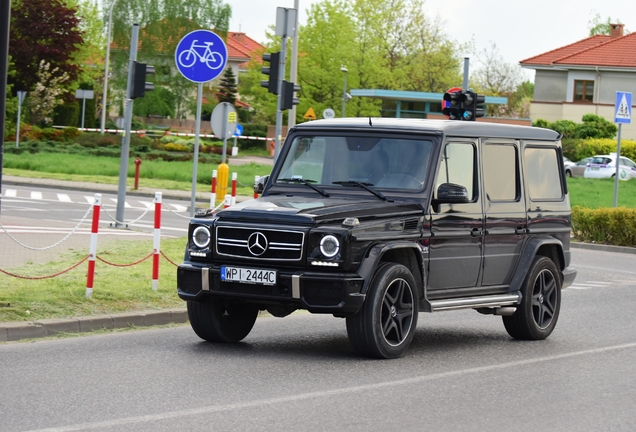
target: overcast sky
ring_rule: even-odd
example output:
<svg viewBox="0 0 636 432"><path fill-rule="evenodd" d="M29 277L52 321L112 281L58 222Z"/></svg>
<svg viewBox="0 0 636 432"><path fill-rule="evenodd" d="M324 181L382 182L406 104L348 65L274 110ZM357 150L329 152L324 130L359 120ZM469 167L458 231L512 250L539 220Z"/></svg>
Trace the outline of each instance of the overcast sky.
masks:
<svg viewBox="0 0 636 432"><path fill-rule="evenodd" d="M431 17L440 16L446 33L450 38L458 42L469 42L472 38L478 51L488 48L493 41L507 63L517 63L522 60L580 40L588 36L588 23L598 12L604 20L609 17L624 23L627 30L636 31L636 0L537 0L531 1L509 0L425 0L424 10ZM265 31L269 25L275 24L276 7L294 8L294 0L225 0L233 9L230 29L237 32L239 28L251 37L260 42L265 41ZM299 0L300 24L305 25L309 6L319 0ZM471 57L471 68L479 67L473 59L475 54L463 53L466 57ZM527 78L532 78L532 72L526 72Z"/></svg>

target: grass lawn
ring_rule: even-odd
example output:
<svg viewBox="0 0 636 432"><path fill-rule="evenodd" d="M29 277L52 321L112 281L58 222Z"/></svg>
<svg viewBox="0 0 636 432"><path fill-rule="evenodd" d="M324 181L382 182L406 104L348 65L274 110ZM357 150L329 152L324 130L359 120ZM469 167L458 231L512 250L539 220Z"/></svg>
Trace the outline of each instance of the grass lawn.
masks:
<svg viewBox="0 0 636 432"><path fill-rule="evenodd" d="M92 182L110 184L118 184L120 162L119 158L103 157L89 157L81 155L53 153L38 153L34 154L24 153L19 155L13 154L5 154L3 158L3 175L10 175L35 178L44 178L82 182ZM192 162L143 161L140 167L140 186L155 188L177 190L191 190L193 166ZM269 174L272 166L251 163L243 165L229 165L229 179L235 171L238 179L237 195L252 195L255 175L261 176ZM212 171L218 169L218 165L198 163L197 168L197 190L207 192L210 188ZM133 187L135 168L134 159L130 158L128 165L128 186Z"/></svg>
<svg viewBox="0 0 636 432"><path fill-rule="evenodd" d="M568 186L571 206L580 206L590 208L594 208L613 207L614 199L614 187L615 183L613 179L598 179L578 178L568 178ZM625 181L619 181L618 196L618 207L636 208L636 179Z"/></svg>

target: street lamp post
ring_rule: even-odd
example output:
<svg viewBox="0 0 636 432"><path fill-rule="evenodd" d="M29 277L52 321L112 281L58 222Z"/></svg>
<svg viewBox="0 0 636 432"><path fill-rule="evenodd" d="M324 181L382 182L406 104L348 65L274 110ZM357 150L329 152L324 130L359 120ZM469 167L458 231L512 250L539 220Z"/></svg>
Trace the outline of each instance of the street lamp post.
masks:
<svg viewBox="0 0 636 432"><path fill-rule="evenodd" d="M116 0L113 0L109 9L108 27L107 34L106 51L105 64L104 79L102 101L101 131L102 135L105 131L105 127L107 110L107 91L108 85L109 63L110 46L111 40L112 18L113 9L116 2Z"/></svg>
<svg viewBox="0 0 636 432"><path fill-rule="evenodd" d="M348 72L347 68L343 66L340 70L344 73L344 84L342 100L342 118L346 117L345 116L345 110L346 106L345 106L347 99L347 92L346 94L347 86L347 78Z"/></svg>

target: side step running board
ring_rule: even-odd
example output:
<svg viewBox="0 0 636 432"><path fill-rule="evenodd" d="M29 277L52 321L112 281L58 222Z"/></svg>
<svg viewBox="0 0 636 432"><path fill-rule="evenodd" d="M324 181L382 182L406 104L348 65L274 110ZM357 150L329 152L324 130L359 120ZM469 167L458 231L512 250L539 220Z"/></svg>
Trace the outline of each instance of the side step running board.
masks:
<svg viewBox="0 0 636 432"><path fill-rule="evenodd" d="M442 300L437 300L429 301L433 312L438 311L477 308L489 308L516 305L521 301L521 296L520 292L515 294L507 294L487 296L461 298Z"/></svg>

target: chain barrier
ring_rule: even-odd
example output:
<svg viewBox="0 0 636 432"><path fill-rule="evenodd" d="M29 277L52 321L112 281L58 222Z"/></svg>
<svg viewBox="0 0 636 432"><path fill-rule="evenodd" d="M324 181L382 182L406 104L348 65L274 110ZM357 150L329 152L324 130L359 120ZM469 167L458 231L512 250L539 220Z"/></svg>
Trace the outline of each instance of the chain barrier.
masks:
<svg viewBox="0 0 636 432"><path fill-rule="evenodd" d="M30 250L34 250L41 251L51 249L57 246L69 238L77 230L87 217L93 207L92 203L82 218L74 228L63 238L57 242L52 245L44 247L33 247L22 243L10 234L4 226L0 222L0 227L13 241L21 246L26 248Z"/></svg>
<svg viewBox="0 0 636 432"><path fill-rule="evenodd" d="M39 280L51 278L61 275L77 267L81 264L85 262L91 255L87 255L87 256L77 263L66 269L51 275L41 276L25 276L19 275L0 269L0 273L6 274L6 275L14 277L21 279L32 280Z"/></svg>
<svg viewBox="0 0 636 432"><path fill-rule="evenodd" d="M160 251L161 255L170 263L174 266L177 267L179 265L166 256L166 254L162 251Z"/></svg>
<svg viewBox="0 0 636 432"><path fill-rule="evenodd" d="M154 251L150 253L150 254L135 262L127 264L119 264L110 262L101 257L97 255L96 254L96 259L108 265L116 267L128 267L133 266L139 264L144 261L151 257L154 253Z"/></svg>
<svg viewBox="0 0 636 432"><path fill-rule="evenodd" d="M162 208L167 210L174 214L175 215L185 219L190 219L190 216L188 215L184 216L166 206L166 204L162 203Z"/></svg>
<svg viewBox="0 0 636 432"><path fill-rule="evenodd" d="M102 207L103 211L106 213L109 218L117 224L129 226L133 225L140 220L148 213L152 206L150 206L136 219L130 222L126 223L127 222L118 221L109 213L105 207ZM155 201L153 198L153 203L154 205Z"/></svg>

